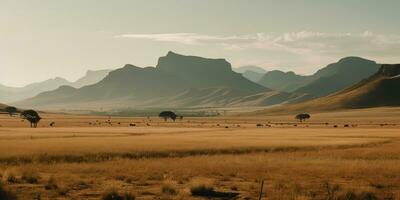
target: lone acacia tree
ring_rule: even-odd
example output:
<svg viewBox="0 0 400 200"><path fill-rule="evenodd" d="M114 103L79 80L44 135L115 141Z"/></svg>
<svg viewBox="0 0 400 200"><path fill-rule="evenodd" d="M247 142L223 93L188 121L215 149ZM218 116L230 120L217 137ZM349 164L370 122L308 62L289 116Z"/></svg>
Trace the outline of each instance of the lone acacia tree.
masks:
<svg viewBox="0 0 400 200"><path fill-rule="evenodd" d="M4 109L10 116L13 116L14 113L17 113L17 108L12 106L9 106Z"/></svg>
<svg viewBox="0 0 400 200"><path fill-rule="evenodd" d="M33 110L26 110L22 112L21 111L20 117L21 115L21 118L28 120L30 123L30 127L32 128L36 128L37 126L37 125L41 119L41 118L37 112Z"/></svg>
<svg viewBox="0 0 400 200"><path fill-rule="evenodd" d="M302 122L306 120L311 118L312 117L308 114L306 113L302 113L297 115L296 116L295 118L299 120L301 121L299 122Z"/></svg>
<svg viewBox="0 0 400 200"><path fill-rule="evenodd" d="M159 117L164 119L166 122L168 118L172 119L174 121L176 120L177 116L174 112L170 111L164 111L160 113L159 116Z"/></svg>

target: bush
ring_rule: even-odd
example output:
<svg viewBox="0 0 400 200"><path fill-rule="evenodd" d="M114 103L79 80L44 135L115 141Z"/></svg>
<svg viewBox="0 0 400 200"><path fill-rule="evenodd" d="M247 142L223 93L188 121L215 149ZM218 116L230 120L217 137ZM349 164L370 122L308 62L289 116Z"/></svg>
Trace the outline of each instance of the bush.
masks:
<svg viewBox="0 0 400 200"><path fill-rule="evenodd" d="M15 194L5 189L3 185L0 182L0 199L3 200L16 200L17 198Z"/></svg>
<svg viewBox="0 0 400 200"><path fill-rule="evenodd" d="M161 189L161 191L163 194L172 195L176 195L177 193L176 189L171 185L169 184L164 184Z"/></svg>
<svg viewBox="0 0 400 200"><path fill-rule="evenodd" d="M45 189L47 190L51 190L58 189L58 186L55 181L53 177L50 177L48 181L45 185Z"/></svg>
<svg viewBox="0 0 400 200"><path fill-rule="evenodd" d="M18 181L14 173L10 172L6 172L3 176L3 178L2 176L4 182L11 183L17 183Z"/></svg>
<svg viewBox="0 0 400 200"><path fill-rule="evenodd" d="M107 192L103 195L102 200L135 200L136 197L133 194L129 193L125 193L124 195L120 195L117 191L113 190L108 192Z"/></svg>
<svg viewBox="0 0 400 200"><path fill-rule="evenodd" d="M39 182L39 175L37 175L37 174L30 171L26 171L28 172L24 172L21 177L21 179L28 183L33 184L35 184Z"/></svg>
<svg viewBox="0 0 400 200"><path fill-rule="evenodd" d="M193 186L191 188L191 192L192 196L213 196L215 193L215 191L213 187L212 186L208 186L203 184L195 186Z"/></svg>

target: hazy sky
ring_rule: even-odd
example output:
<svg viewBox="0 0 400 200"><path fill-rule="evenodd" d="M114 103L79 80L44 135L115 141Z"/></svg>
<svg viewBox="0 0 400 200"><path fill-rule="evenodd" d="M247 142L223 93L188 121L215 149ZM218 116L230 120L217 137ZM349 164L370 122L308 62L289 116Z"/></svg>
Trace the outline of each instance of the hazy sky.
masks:
<svg viewBox="0 0 400 200"><path fill-rule="evenodd" d="M73 80L77 79L89 69L117 68L126 63L142 66L155 66L158 57L163 56L170 50L180 53L216 58L225 58L235 66L248 65L257 65L267 69L291 70L304 74L312 73L317 69L344 56L361 56L383 62L391 63L400 62L400 0L231 0L0 0L0 84L17 86L58 76Z"/></svg>

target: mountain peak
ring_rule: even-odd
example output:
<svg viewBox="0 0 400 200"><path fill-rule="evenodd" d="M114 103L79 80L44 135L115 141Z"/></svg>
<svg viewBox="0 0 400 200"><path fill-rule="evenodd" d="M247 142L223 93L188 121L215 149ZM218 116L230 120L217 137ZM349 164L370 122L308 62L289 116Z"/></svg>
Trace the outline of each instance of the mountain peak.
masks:
<svg viewBox="0 0 400 200"><path fill-rule="evenodd" d="M339 60L338 63L356 62L374 62L375 64L375 61L369 60L361 57L353 56L347 56L349 57L345 57Z"/></svg>

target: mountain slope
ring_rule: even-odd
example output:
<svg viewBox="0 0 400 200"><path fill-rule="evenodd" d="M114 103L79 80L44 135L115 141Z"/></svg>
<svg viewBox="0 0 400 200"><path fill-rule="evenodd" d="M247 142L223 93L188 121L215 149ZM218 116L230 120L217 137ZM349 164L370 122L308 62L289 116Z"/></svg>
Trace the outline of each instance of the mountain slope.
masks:
<svg viewBox="0 0 400 200"><path fill-rule="evenodd" d="M369 77L378 71L380 65L373 61L372 61L357 57L348 57L340 60L336 63L331 64L324 68L316 72L313 76L315 80L300 88L294 91L297 93L304 93L312 95L316 97L320 97L328 95L336 92L351 86L359 82L364 79Z"/></svg>
<svg viewBox="0 0 400 200"><path fill-rule="evenodd" d="M298 75L292 72L272 71L265 74L258 82L259 84L271 89L288 92L303 93L315 98L328 95L341 90L354 84L370 76L378 71L380 65L372 61L358 57L346 57L319 70L311 76L304 76Z"/></svg>
<svg viewBox="0 0 400 200"><path fill-rule="evenodd" d="M400 106L400 95L399 91L400 85L400 64L395 65L382 65L378 72L369 78L362 81L353 86L334 94L298 104L286 105L261 111L260 113L280 113L287 112L291 113L298 112L305 112L342 109L367 108L385 106Z"/></svg>

